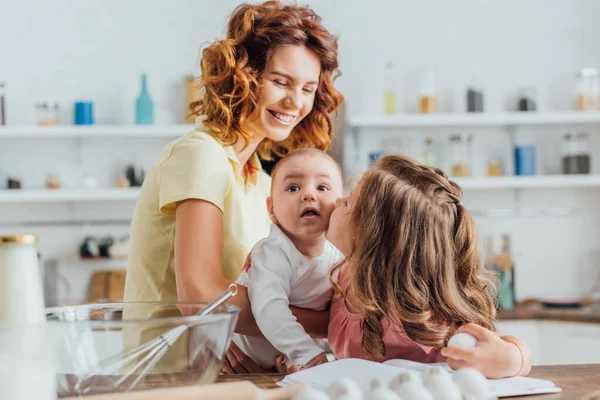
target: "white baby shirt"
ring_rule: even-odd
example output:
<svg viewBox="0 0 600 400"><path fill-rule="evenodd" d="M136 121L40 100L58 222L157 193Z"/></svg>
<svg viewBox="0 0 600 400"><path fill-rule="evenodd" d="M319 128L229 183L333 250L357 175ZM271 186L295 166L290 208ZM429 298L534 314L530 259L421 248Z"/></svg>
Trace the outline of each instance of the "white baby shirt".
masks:
<svg viewBox="0 0 600 400"><path fill-rule="evenodd" d="M304 330L289 309L289 305L320 311L326 309L332 297L332 291L329 278L330 269L344 257L330 242L326 241L323 254L309 260L298 250L290 239L273 223L269 236L256 244L251 253L251 267L249 271L243 271L236 282L247 287L252 311L258 326L266 339L235 334L233 340L241 350L263 368L272 368L275 364L275 358L280 354L284 354L296 365L303 366L323 351Z"/></svg>

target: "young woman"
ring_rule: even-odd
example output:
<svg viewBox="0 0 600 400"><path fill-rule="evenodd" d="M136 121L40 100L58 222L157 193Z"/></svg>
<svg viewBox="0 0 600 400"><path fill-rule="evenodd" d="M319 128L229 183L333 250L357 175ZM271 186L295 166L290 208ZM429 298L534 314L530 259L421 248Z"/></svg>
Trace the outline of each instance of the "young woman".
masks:
<svg viewBox="0 0 600 400"><path fill-rule="evenodd" d="M203 51L201 63L203 100L191 105L197 115L196 128L188 134L167 144L146 176L133 217L131 233L131 248L125 292L125 301L177 300L182 301L212 301L238 276L253 245L269 234L270 219L265 206L270 188L270 178L262 169L258 157L282 156L297 148L312 147L325 150L331 142L332 128L331 116L342 102L342 96L333 88L333 82L338 75L337 40L321 25L320 18L306 6L285 5L276 0L254 5L243 4L234 11L228 23L226 38L210 45ZM238 331L245 334L260 335L251 313L245 287L231 302L241 308ZM309 332L323 336L327 313L295 309L294 313Z"/></svg>

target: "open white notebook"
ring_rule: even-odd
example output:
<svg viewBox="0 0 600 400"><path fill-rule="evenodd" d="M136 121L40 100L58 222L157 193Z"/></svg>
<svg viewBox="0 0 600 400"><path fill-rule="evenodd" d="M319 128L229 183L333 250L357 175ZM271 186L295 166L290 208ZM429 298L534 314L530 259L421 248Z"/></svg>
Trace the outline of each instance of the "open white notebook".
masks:
<svg viewBox="0 0 600 400"><path fill-rule="evenodd" d="M297 383L304 383L318 389L324 390L330 384L341 378L350 378L359 384L364 391L368 390L372 380L378 378L386 384L403 371L410 370L423 372L426 368L441 367L453 372L446 363L425 364L401 359L389 360L383 363L378 363L366 360L349 358L322 364L315 367L300 371L286 376L278 385L285 386ZM525 377L514 377L501 379L488 379L490 394L497 397L504 397L558 392L562 391L552 381Z"/></svg>

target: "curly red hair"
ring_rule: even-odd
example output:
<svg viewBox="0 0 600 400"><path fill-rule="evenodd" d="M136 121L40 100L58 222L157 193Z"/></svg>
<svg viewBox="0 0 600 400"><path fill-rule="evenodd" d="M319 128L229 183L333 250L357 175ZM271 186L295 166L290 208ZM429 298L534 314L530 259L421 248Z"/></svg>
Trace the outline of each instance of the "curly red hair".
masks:
<svg viewBox="0 0 600 400"><path fill-rule="evenodd" d="M206 115L204 125L215 138L225 145L232 145L241 137L247 144L252 135L245 127L249 117L256 108L259 84L258 80L274 50L279 46L290 45L304 46L317 56L321 64L320 82L316 91L313 109L293 130L286 140L277 142L267 139L262 141L256 151L264 159L271 159L273 154L281 157L297 148L310 147L326 150L331 142L333 132L332 115L343 102L343 97L333 86L334 80L340 75L337 56L337 39L322 26L319 16L306 6L286 5L279 1L267 1L260 4L242 4L232 13L228 25L226 38L215 42L203 50L201 64L202 74L199 83L203 98L189 105L195 115Z"/></svg>

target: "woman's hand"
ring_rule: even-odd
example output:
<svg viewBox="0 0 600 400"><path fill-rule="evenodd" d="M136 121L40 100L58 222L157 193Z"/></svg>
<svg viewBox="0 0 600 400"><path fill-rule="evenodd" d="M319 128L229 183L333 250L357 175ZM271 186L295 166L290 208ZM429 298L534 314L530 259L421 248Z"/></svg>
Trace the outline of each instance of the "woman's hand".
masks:
<svg viewBox="0 0 600 400"><path fill-rule="evenodd" d="M276 358L275 368L267 369L262 368L251 359L233 342L232 342L226 356L223 366L221 370L221 374L239 374L262 373L291 373L299 371L300 368L288 362L286 357L281 355Z"/></svg>
<svg viewBox="0 0 600 400"><path fill-rule="evenodd" d="M327 363L329 361L328 360L325 353L323 352L311 360L309 363L299 369L307 369L315 366L321 364Z"/></svg>
<svg viewBox="0 0 600 400"><path fill-rule="evenodd" d="M454 370L465 367L471 367L478 370L489 378L501 378L513 376L519 374L522 368L522 359L521 352L516 344L503 340L498 334L476 324L471 323L459 328L459 332L468 333L475 337L478 342L475 348L446 347L441 350L441 354L448 358L448 364Z"/></svg>

